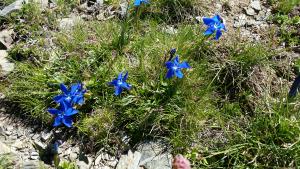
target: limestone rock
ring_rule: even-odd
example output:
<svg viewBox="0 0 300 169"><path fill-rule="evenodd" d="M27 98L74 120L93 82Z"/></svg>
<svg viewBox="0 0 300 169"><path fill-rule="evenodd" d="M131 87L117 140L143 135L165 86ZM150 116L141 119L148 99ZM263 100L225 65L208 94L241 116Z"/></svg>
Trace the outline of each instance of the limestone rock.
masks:
<svg viewBox="0 0 300 169"><path fill-rule="evenodd" d="M129 150L128 155L122 155L116 168L117 169L139 169L139 162L141 158L141 153L136 151L137 152L132 153L132 152L133 151Z"/></svg>
<svg viewBox="0 0 300 169"><path fill-rule="evenodd" d="M260 11L261 9L260 1L258 0L254 0L250 3L250 7L257 11Z"/></svg>
<svg viewBox="0 0 300 169"><path fill-rule="evenodd" d="M143 166L148 169L171 169L172 163L172 156L170 152L168 152L164 151L164 148L162 143L158 142L148 142L150 143L145 143L139 146L138 149L142 154L142 155L141 159L139 163L140 166Z"/></svg>
<svg viewBox="0 0 300 169"><path fill-rule="evenodd" d="M25 2L24 0L16 0L15 2L5 7L0 12L0 16L6 16L15 11L20 10Z"/></svg>
<svg viewBox="0 0 300 169"><path fill-rule="evenodd" d="M6 75L8 74L12 71L14 70L14 64L9 62L7 59L8 54L7 51L3 50L0 50L0 77L2 73L2 75Z"/></svg>
<svg viewBox="0 0 300 169"><path fill-rule="evenodd" d="M5 49L5 50L10 48L12 43L13 43L13 41L12 34L14 33L13 30L4 30L0 32L0 51L1 49Z"/></svg>

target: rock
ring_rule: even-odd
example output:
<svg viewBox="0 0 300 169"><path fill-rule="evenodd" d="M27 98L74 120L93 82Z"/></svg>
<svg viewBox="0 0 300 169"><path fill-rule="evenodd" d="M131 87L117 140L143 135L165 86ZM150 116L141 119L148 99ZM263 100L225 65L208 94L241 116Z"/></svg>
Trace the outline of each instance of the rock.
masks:
<svg viewBox="0 0 300 169"><path fill-rule="evenodd" d="M0 155L7 154L11 153L11 149L7 146L5 145L7 144L5 144L0 141Z"/></svg>
<svg viewBox="0 0 300 169"><path fill-rule="evenodd" d="M148 169L171 169L172 163L172 156L170 152L164 152L163 144L159 142L148 142L150 143L145 143L141 145L137 148L142 154L141 161L140 159L139 165L142 166L143 166Z"/></svg>
<svg viewBox="0 0 300 169"><path fill-rule="evenodd" d="M21 168L24 169L35 169L40 168L40 166L38 162L30 161L25 161L22 166Z"/></svg>
<svg viewBox="0 0 300 169"><path fill-rule="evenodd" d="M17 149L15 150L20 150L24 148L24 143L20 140L16 140L14 144L11 146Z"/></svg>
<svg viewBox="0 0 300 169"><path fill-rule="evenodd" d="M39 153L34 151L35 152L31 152L30 157L31 160L38 160L39 158Z"/></svg>
<svg viewBox="0 0 300 169"><path fill-rule="evenodd" d="M51 140L53 137L53 132L42 132L41 135L41 139L43 142L47 142Z"/></svg>
<svg viewBox="0 0 300 169"><path fill-rule="evenodd" d="M59 21L59 29L62 30L69 30L73 27L74 27L76 23L81 21L81 18L77 16L73 16L68 18L64 18L60 20Z"/></svg>
<svg viewBox="0 0 300 169"><path fill-rule="evenodd" d="M175 28L171 26L168 26L162 30L167 33L172 35L177 33L178 32Z"/></svg>
<svg viewBox="0 0 300 169"><path fill-rule="evenodd" d="M71 152L69 155L70 162L71 161L75 161L76 160L78 156L77 153Z"/></svg>
<svg viewBox="0 0 300 169"><path fill-rule="evenodd" d="M120 13L121 17L125 17L126 13L127 15L128 5L129 5L127 0L121 0L120 3Z"/></svg>
<svg viewBox="0 0 300 169"><path fill-rule="evenodd" d="M244 8L246 12L246 14L250 16L254 16L256 13L254 9L252 8Z"/></svg>
<svg viewBox="0 0 300 169"><path fill-rule="evenodd" d="M2 49L7 50L5 49L10 49L11 45L13 42L12 34L14 33L13 30L4 30L0 32L0 50Z"/></svg>
<svg viewBox="0 0 300 169"><path fill-rule="evenodd" d="M263 23L260 21L256 21L252 19L251 19L246 22L247 26L257 26Z"/></svg>
<svg viewBox="0 0 300 169"><path fill-rule="evenodd" d="M133 153L131 152L133 151L129 150L128 155L122 155L116 168L117 169L139 169L139 162L141 158L141 153L136 151L137 152Z"/></svg>
<svg viewBox="0 0 300 169"><path fill-rule="evenodd" d="M101 154L97 156L95 160L94 164L98 166L99 165L101 165L102 158L102 154Z"/></svg>
<svg viewBox="0 0 300 169"><path fill-rule="evenodd" d="M196 16L195 19L198 23L201 23L202 22L202 18L204 18L200 16Z"/></svg>
<svg viewBox="0 0 300 169"><path fill-rule="evenodd" d="M246 24L246 15L244 14L242 14L237 17L239 18L235 18L234 25L233 25L235 28L242 27Z"/></svg>
<svg viewBox="0 0 300 169"><path fill-rule="evenodd" d="M34 144L39 151L43 151L47 149L47 145L43 143L38 140L34 140Z"/></svg>
<svg viewBox="0 0 300 169"><path fill-rule="evenodd" d="M251 0L250 7L257 11L260 11L261 9L260 1L258 0L253 0L252 2Z"/></svg>
<svg viewBox="0 0 300 169"><path fill-rule="evenodd" d="M76 162L78 163L76 163L79 169L89 169L91 166L93 162L93 159L90 157L86 157L88 158L83 161L82 160L78 161ZM79 158L80 160L80 157Z"/></svg>
<svg viewBox="0 0 300 169"><path fill-rule="evenodd" d="M14 64L9 62L6 58L7 58L8 54L7 51L3 50L0 50L0 75L3 74L1 75L6 75L10 73L10 72L14 70Z"/></svg>
<svg viewBox="0 0 300 169"><path fill-rule="evenodd" d="M5 7L0 12L0 16L6 16L13 12L21 9L25 1L23 0L16 0L15 2Z"/></svg>

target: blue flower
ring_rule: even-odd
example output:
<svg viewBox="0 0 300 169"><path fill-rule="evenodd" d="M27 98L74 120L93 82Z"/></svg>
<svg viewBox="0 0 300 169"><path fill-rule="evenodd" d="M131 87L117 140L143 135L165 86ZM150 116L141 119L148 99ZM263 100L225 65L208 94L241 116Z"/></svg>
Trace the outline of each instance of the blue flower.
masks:
<svg viewBox="0 0 300 169"><path fill-rule="evenodd" d="M55 118L53 126L56 127L61 125L62 124L63 124L68 127L72 127L72 116L78 113L78 110L74 109L70 103L65 101L62 101L60 104L60 108L58 109L49 108L48 111L51 114L55 116Z"/></svg>
<svg viewBox="0 0 300 169"><path fill-rule="evenodd" d="M221 37L222 33L222 31L226 31L226 29L222 19L219 15L216 15L212 18L208 18L204 17L203 19L204 25L205 23L208 27L206 31L205 30L204 35L211 35L216 32L216 36L215 39L217 40Z"/></svg>
<svg viewBox="0 0 300 169"><path fill-rule="evenodd" d="M179 61L179 57L177 56L171 61L169 61L165 63L165 65L168 69L168 71L166 77L167 78L171 78L175 75L179 78L183 78L183 72L182 74L181 69L188 68L190 68L190 65L186 62L184 62L180 63Z"/></svg>
<svg viewBox="0 0 300 169"><path fill-rule="evenodd" d="M116 79L115 79L111 82L109 82L109 85L111 85L115 87L115 92L114 94L118 96L119 95L122 93L123 89L123 88L129 90L131 89L131 85L126 82L126 81L128 77L128 71L124 76L123 78L123 72L121 72Z"/></svg>
<svg viewBox="0 0 300 169"><path fill-rule="evenodd" d="M84 94L86 91L87 90L83 90L83 85L80 83L76 83L71 86L69 90L64 84L60 84L60 87L63 93L63 94L58 95L53 98L55 102L60 103L63 101L69 102L69 103L73 104L77 104L82 105L84 102Z"/></svg>
<svg viewBox="0 0 300 169"><path fill-rule="evenodd" d="M135 6L139 6L144 3L145 4L149 4L149 0L135 0L134 5Z"/></svg>

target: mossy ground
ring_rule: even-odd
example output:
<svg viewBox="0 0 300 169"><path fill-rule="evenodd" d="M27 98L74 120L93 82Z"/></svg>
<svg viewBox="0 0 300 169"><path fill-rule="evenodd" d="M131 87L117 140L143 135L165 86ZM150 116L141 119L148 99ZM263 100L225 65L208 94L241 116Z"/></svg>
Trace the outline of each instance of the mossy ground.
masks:
<svg viewBox="0 0 300 169"><path fill-rule="evenodd" d="M84 106L76 107L81 111L75 120L74 129L64 129L78 137L82 137L94 144L87 148L94 151L103 146L112 152L119 149L127 150L121 138L125 135L129 137L131 146L148 139L162 139L170 143L174 154L181 153L189 158L195 168L250 167L264 168L269 167L298 167L300 160L300 147L299 140L300 130L299 101L287 99L288 86L293 74L289 68L287 73L279 69L284 61L275 59L279 54L271 48L273 41L268 44L241 42L238 36L223 37L218 41L203 37L204 27L186 19L186 14L196 11L191 7L199 1L154 1L148 6L144 7L144 11L138 21L133 14L126 21L118 19L103 21L84 21L79 23L70 31L58 31L58 19L67 16L76 5L76 1L65 2L60 0L56 9L48 9L43 12L34 4L25 5L21 12L15 13L4 20L17 31L19 43L10 51L11 58L16 64L16 69L5 81L5 92L8 100L18 103L22 111L28 118L41 123L45 127L52 125L53 120L46 109L55 106L52 98L60 92L58 84L63 83L68 85L82 81L88 90ZM184 71L184 79L165 79L166 71L164 64L168 57L168 53L171 48L176 48L181 60L188 61L192 69ZM128 83L132 84L133 88L117 97L113 95L113 88L106 84L123 71L129 71ZM169 23L174 23L178 31L176 34L168 34L164 29ZM285 67L291 67L290 63L286 63ZM19 17L23 19L22 23L18 22ZM196 10L201 12L201 7Z"/></svg>

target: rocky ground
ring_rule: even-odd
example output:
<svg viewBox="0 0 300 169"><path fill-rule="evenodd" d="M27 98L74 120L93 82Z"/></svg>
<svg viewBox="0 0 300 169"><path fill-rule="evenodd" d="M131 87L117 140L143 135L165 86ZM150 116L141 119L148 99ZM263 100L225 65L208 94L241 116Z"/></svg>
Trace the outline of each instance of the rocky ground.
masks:
<svg viewBox="0 0 300 169"><path fill-rule="evenodd" d="M51 153L51 149L55 140L53 140L55 135L62 135L59 130L46 130L40 131L39 126L27 126L21 118L14 117L6 113L6 108L2 106L0 109L0 156L8 155L13 160L13 164L16 168L33 169L41 167L48 168L54 168L53 164L47 163L56 155ZM129 169L141 168L154 169L166 169L171 168L172 155L164 150L163 144L158 142L151 142L142 144L137 147L137 151L133 151L129 150L128 154L122 155L120 159L107 153L100 151L95 154L86 154L82 152L81 145L69 140L59 140L60 144L61 144L58 149L58 154L60 161L74 162L80 169L109 169L113 168L122 169L128 168Z"/></svg>

